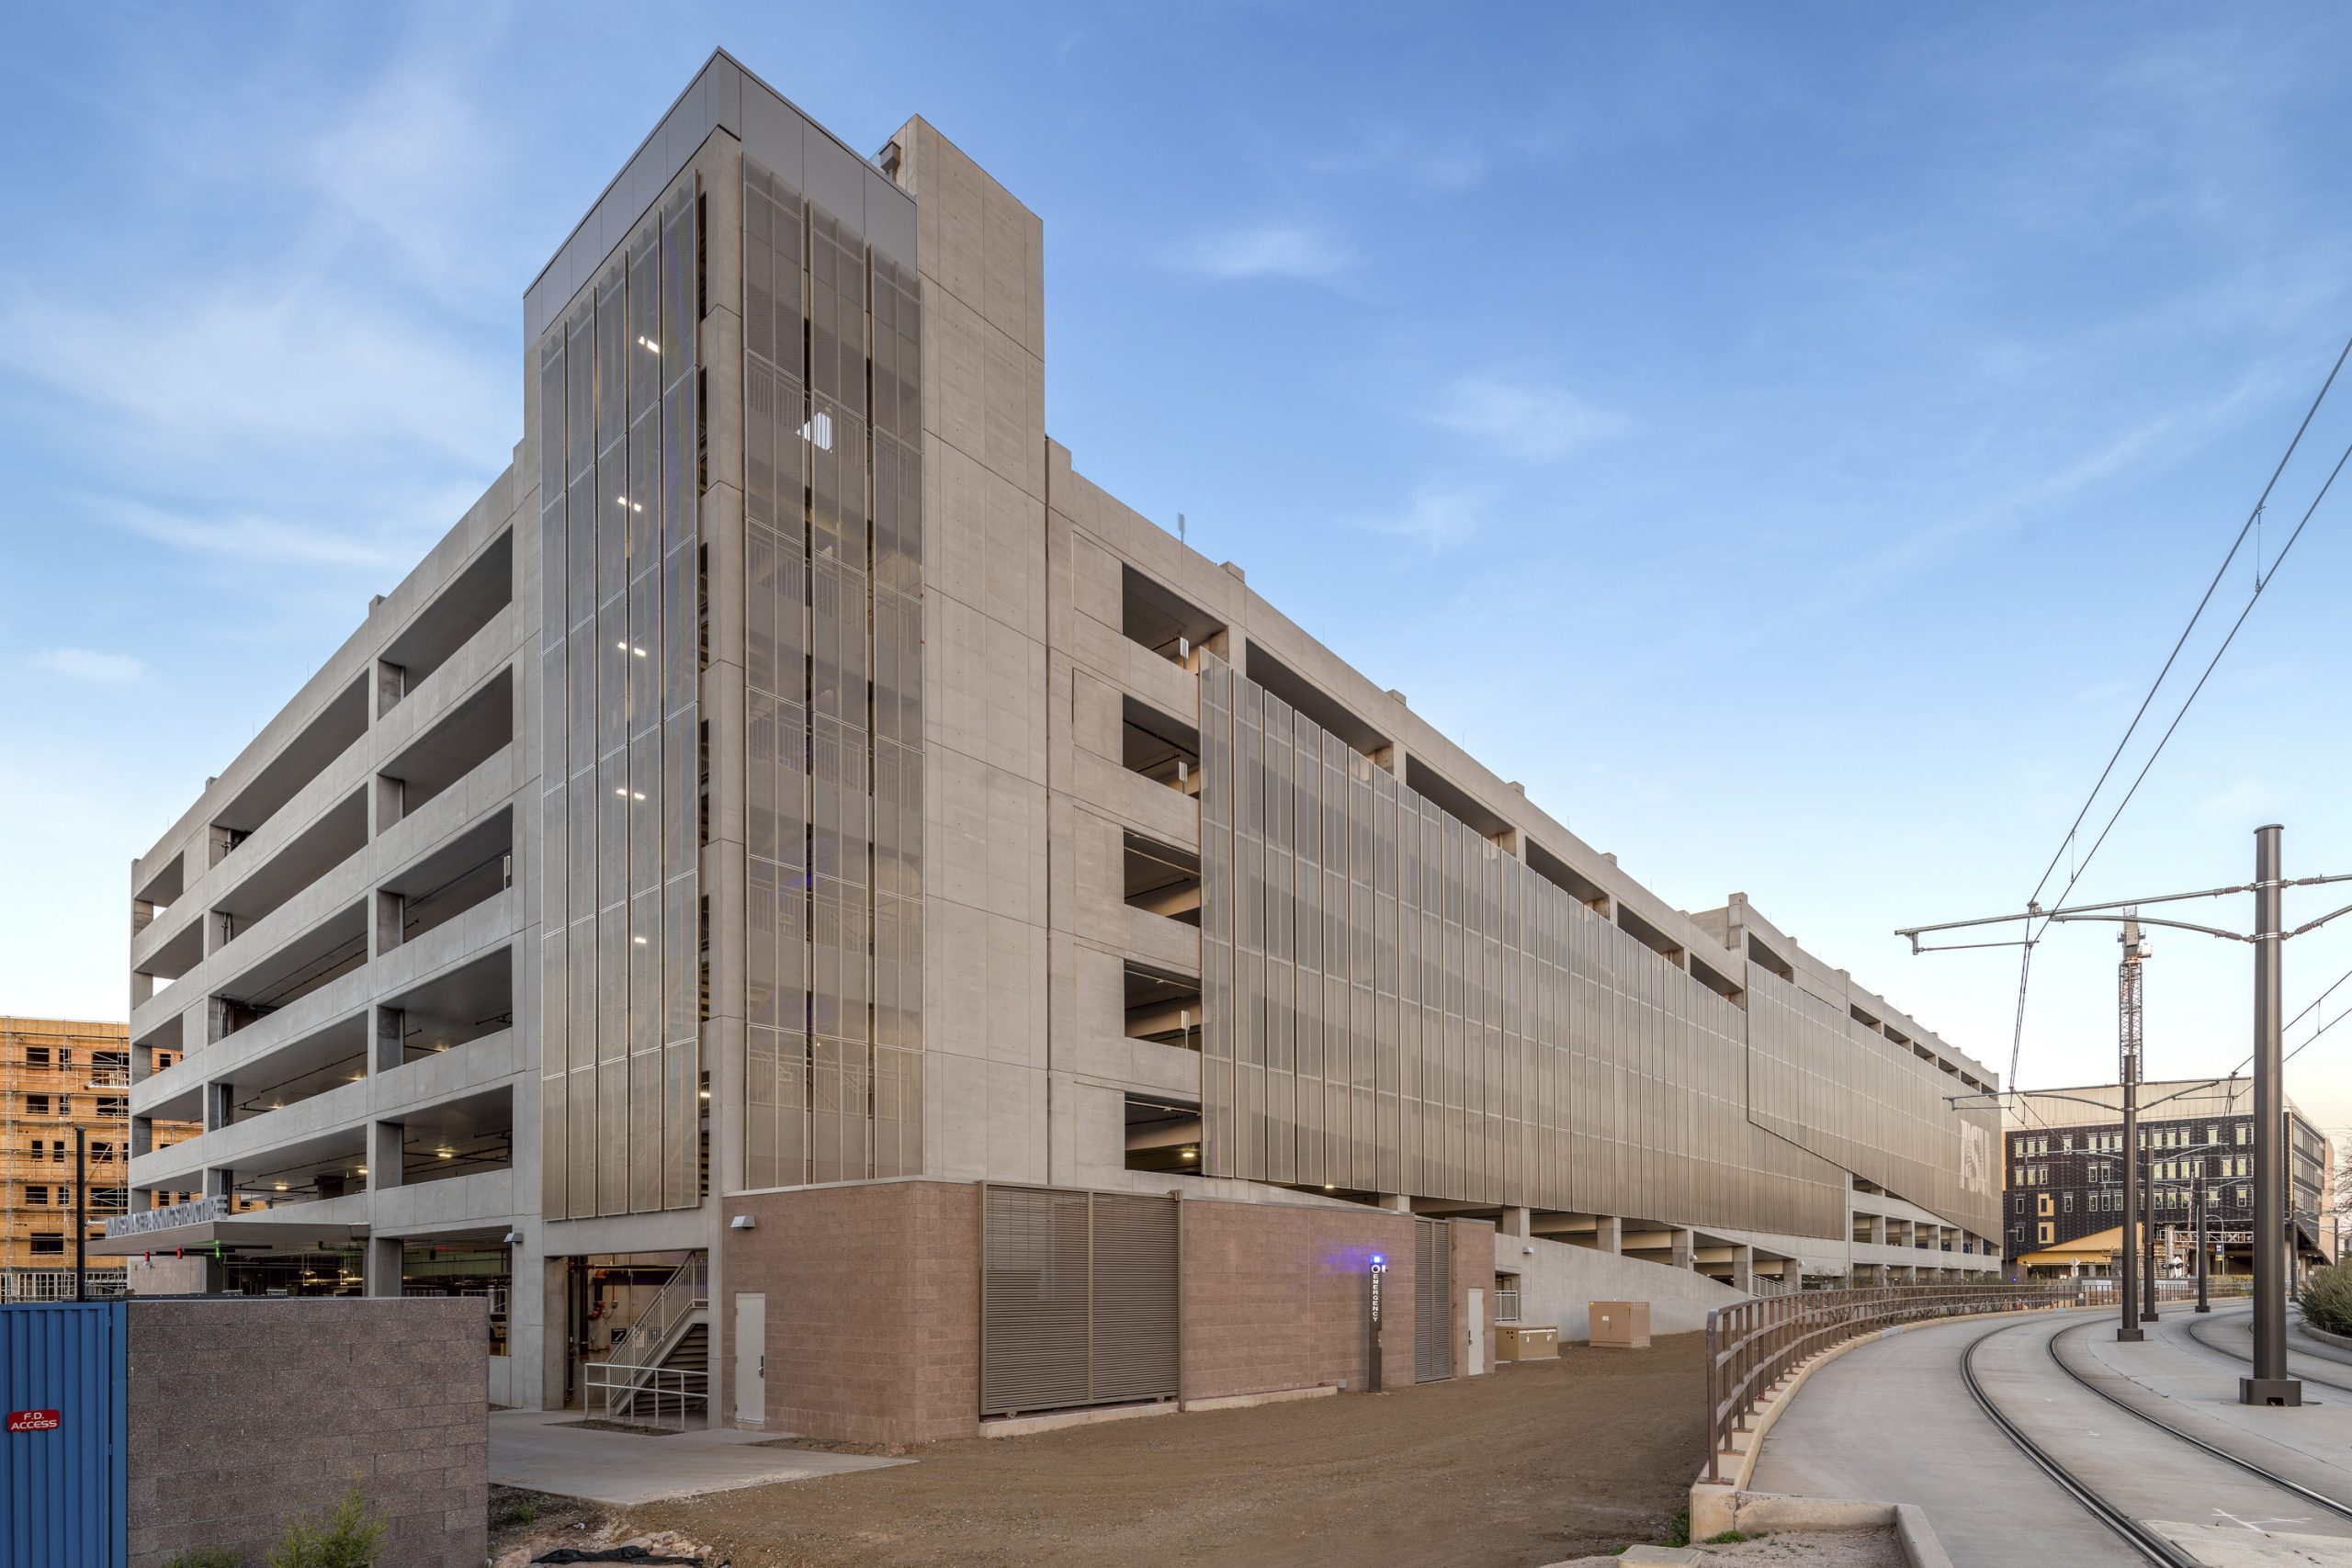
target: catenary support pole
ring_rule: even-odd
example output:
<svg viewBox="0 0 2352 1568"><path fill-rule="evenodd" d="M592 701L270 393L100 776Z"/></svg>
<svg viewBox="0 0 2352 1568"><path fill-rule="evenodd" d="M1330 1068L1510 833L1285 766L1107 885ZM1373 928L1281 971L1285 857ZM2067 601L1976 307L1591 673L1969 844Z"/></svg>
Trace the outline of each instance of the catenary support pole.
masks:
<svg viewBox="0 0 2352 1568"><path fill-rule="evenodd" d="M2121 934L2124 953L2119 975L2119 1082L2122 1101L2124 1193L2119 1262L2121 1273L2120 1341L2135 1343L2144 1337L2139 1325L2140 1250L2134 1227L2141 1224L2141 1196L2145 1189L2141 1175L2137 1102L2143 1038L2141 974L2143 957L2137 920L2127 920Z"/></svg>
<svg viewBox="0 0 2352 1568"><path fill-rule="evenodd" d="M2192 1201L2195 1207L2195 1242L2197 1294L2195 1311L2199 1314L2210 1313L2209 1288L2209 1256L2207 1200L2201 1166L2205 1156L2199 1156L2200 1170L2192 1180Z"/></svg>
<svg viewBox="0 0 2352 1568"><path fill-rule="evenodd" d="M2281 1049L2282 945L2281 915L2281 828L2274 823L2256 829L2256 908L2253 935L2256 953L2254 1069L2255 1204L2251 1232L2254 1280L2252 1376L2241 1378L2241 1404L2252 1405L2300 1405L2301 1384L2288 1375L2285 1334L2285 1168L2281 1140L2283 1104Z"/></svg>

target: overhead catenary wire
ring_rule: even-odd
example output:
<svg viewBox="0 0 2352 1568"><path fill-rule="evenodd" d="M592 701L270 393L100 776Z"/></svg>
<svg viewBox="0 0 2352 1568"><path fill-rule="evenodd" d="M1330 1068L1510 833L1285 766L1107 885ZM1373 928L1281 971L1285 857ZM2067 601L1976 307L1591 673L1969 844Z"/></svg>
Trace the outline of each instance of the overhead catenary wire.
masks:
<svg viewBox="0 0 2352 1568"><path fill-rule="evenodd" d="M2064 838L2030 895L2015 1010L2009 1083L2017 1081L2034 944L2037 940L2031 913L2058 867L2076 844L2081 829L2234 560L2264 513L2271 494L2352 351L2352 338L2347 338L2235 537ZM2062 903L2080 880L2198 694L2253 606L2278 570L2319 502L2316 497L2266 574L2259 569L2244 610L2088 852L2070 864L2067 881L2056 901ZM2323 498L2345 463L2341 457L2319 495ZM2347 446L2345 457L2352 457L2352 446Z"/></svg>

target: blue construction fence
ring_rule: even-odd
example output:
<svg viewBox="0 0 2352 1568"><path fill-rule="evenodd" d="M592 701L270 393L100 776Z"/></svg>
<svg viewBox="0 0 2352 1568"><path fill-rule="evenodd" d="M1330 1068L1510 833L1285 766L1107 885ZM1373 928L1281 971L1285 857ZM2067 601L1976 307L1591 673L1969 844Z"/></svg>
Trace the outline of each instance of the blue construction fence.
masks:
<svg viewBox="0 0 2352 1568"><path fill-rule="evenodd" d="M7 1429L0 1435L0 1568L124 1568L128 1541L127 1313L122 1301L0 1304L0 1386L4 1386Z"/></svg>

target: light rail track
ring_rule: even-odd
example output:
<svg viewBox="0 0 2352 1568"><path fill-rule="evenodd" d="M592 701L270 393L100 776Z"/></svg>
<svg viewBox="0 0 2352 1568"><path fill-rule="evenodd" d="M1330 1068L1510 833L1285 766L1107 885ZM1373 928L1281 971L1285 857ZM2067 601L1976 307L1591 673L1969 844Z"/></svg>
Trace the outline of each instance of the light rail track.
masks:
<svg viewBox="0 0 2352 1568"><path fill-rule="evenodd" d="M1981 1384L1974 1369L1975 1353L1984 1341L2025 1325L2012 1324L1997 1327L1971 1340L1962 1355L1961 1369L1962 1380L1975 1404L2006 1437L2064 1491L2138 1553L2161 1568L2201 1568L2195 1560L2110 1503L2040 1445L1989 1396Z"/></svg>
<svg viewBox="0 0 2352 1568"><path fill-rule="evenodd" d="M2352 1521L2352 1506L2282 1476L2239 1455L2194 1436L2119 1397L2083 1374L2059 1354L2058 1340L2079 1329L2068 1328L2052 1335L2046 1345L2052 1360L2078 1384L2111 1404L2181 1441L2312 1505Z"/></svg>
<svg viewBox="0 0 2352 1568"><path fill-rule="evenodd" d="M2251 1357L2215 1343L2199 1332L2199 1323L2193 1317L2184 1329L2188 1337L2200 1348L2242 1369L2251 1369ZM2340 1382L2331 1378L2295 1373L2302 1381L2352 1395L2352 1382ZM2304 1358L2307 1363L2315 1360L2336 1361L2336 1357L2323 1354L2307 1346L2290 1345L2290 1354ZM2208 1318L2206 1325L2219 1320Z"/></svg>

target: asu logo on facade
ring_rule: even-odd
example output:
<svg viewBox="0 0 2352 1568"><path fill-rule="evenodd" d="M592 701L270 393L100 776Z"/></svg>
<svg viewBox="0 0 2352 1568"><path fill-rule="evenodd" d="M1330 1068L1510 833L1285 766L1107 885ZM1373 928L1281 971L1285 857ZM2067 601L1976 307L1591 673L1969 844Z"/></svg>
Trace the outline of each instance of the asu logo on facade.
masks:
<svg viewBox="0 0 2352 1568"><path fill-rule="evenodd" d="M1988 1128L1973 1122L1962 1122L1961 1128L1961 1181L1963 1191L1987 1195L1992 1191L1991 1176L1991 1135Z"/></svg>

